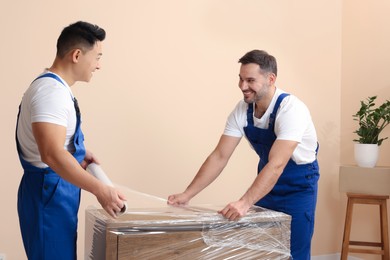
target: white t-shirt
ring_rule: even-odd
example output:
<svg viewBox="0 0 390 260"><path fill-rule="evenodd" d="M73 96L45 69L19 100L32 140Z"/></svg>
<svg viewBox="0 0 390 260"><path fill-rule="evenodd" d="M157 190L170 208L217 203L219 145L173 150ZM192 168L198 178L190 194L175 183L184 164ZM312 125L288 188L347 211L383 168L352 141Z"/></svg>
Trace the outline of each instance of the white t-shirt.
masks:
<svg viewBox="0 0 390 260"><path fill-rule="evenodd" d="M314 125L309 111L305 104L296 97L291 94L283 99L277 112L275 122L274 130L277 140L289 140L298 142L298 147L293 151L292 160L298 164L304 164L313 162L316 158L317 137ZM239 137L245 136L244 129L247 125L247 114L248 104L242 99L228 117L224 132L224 135ZM269 119L277 99L279 95L285 92L277 88L274 96L268 108L263 116L259 119L253 115L254 125L256 128L268 129Z"/></svg>
<svg viewBox="0 0 390 260"><path fill-rule="evenodd" d="M48 166L41 161L39 150L32 132L32 123L37 122L45 122L60 125L66 127L66 139L63 147L70 152L74 152L73 138L75 131L77 122L73 99L73 95L70 88L65 81L61 79L64 84L53 78L49 77L44 77L36 80L32 83L24 94L22 100L21 109L18 124L17 135L22 153L22 157L36 167L43 168Z"/></svg>

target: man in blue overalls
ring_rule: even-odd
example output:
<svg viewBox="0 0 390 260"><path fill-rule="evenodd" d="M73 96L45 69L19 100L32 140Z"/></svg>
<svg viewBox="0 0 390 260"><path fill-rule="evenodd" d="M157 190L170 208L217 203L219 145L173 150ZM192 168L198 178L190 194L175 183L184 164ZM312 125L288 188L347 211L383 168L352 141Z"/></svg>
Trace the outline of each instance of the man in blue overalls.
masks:
<svg viewBox="0 0 390 260"><path fill-rule="evenodd" d="M319 169L317 161L318 142L315 129L308 108L296 97L276 88L277 66L276 59L265 51L254 50L245 54L240 60L239 87L243 94L243 98L231 113L226 124L225 130L216 147L203 164L191 183L183 193L168 196L168 203L172 205L180 205L185 204L219 176L243 136L245 136L259 157L258 174L254 181L245 194L237 201L229 203L226 207L219 211L222 215L231 220L236 220L245 215L252 205L256 205L286 213L292 216L291 231L291 255L294 260L303 260L310 259L310 253L311 241L314 229L314 222L317 194L317 184L319 177Z"/></svg>
<svg viewBox="0 0 390 260"><path fill-rule="evenodd" d="M105 37L105 30L95 25L81 21L70 25L63 30L57 41L57 54L52 66L34 80L24 94L19 110L16 131L16 137L17 149L24 172L18 191L18 210L20 227L24 246L28 259L38 260L65 259L71 260L76 259L77 217L80 200L80 188L95 194L102 207L114 218L123 206L124 196L115 189L104 184L85 171L88 164L97 161L93 154L84 148L84 136L81 130L81 119L79 107L70 88L76 81L82 81L89 82L94 71L100 68L99 60L102 54L102 47L101 43Z"/></svg>

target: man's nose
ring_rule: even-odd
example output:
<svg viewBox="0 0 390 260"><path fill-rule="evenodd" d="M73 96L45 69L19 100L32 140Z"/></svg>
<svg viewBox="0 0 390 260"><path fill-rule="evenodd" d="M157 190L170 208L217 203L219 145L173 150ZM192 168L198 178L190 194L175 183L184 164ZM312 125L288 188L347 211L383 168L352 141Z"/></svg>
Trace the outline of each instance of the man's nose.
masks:
<svg viewBox="0 0 390 260"><path fill-rule="evenodd" d="M242 81L241 83L240 81L238 85L239 87L242 91L247 89L248 87L248 85L244 82L246 81Z"/></svg>

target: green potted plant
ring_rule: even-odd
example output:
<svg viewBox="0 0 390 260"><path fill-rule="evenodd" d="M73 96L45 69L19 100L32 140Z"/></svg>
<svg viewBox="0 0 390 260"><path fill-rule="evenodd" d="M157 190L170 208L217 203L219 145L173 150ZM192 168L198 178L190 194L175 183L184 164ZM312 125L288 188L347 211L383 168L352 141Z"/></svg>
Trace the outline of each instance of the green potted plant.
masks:
<svg viewBox="0 0 390 260"><path fill-rule="evenodd" d="M361 101L360 109L353 115L353 119L358 122L359 127L354 133L358 134L358 138L353 140L355 142L355 159L358 165L362 167L374 167L378 159L379 151L379 147L384 140L388 139L388 137L381 137L379 136L382 131L390 122L390 101L386 100L382 105L375 107L375 101L377 96L367 97L366 101Z"/></svg>

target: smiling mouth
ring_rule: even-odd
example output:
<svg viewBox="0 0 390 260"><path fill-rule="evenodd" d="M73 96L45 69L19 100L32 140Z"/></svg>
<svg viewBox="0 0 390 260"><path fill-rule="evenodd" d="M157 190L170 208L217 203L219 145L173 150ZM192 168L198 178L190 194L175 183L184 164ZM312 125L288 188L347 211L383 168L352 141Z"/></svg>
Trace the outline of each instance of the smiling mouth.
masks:
<svg viewBox="0 0 390 260"><path fill-rule="evenodd" d="M242 92L244 96L245 97L246 97L253 94L255 92L251 91L244 91Z"/></svg>

